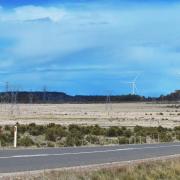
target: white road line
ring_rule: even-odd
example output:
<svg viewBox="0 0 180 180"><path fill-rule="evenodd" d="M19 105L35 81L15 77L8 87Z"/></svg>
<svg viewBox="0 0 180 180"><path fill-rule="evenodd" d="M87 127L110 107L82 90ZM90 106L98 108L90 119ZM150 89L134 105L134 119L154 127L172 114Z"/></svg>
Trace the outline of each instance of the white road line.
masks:
<svg viewBox="0 0 180 180"><path fill-rule="evenodd" d="M67 153L51 154L36 154L32 155L34 154L20 155L8 156L0 157L0 159L4 159L19 158L23 158L40 157L57 156L74 155L88 154L103 153L111 152L126 151L137 150L150 149L167 148L176 147L180 147L180 145L169 145L171 146L165 145L167 146L154 146L146 147L126 148L119 149L105 150L90 151L82 152L75 152Z"/></svg>

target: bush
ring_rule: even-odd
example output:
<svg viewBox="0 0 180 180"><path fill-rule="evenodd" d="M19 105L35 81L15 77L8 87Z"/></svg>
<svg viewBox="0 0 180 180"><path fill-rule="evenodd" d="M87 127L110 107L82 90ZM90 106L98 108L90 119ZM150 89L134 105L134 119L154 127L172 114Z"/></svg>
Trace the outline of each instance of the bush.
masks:
<svg viewBox="0 0 180 180"><path fill-rule="evenodd" d="M18 145L23 146L27 146L25 147L29 146L33 146L34 144L33 140L28 136L24 136L26 137L21 138L18 143Z"/></svg>
<svg viewBox="0 0 180 180"><path fill-rule="evenodd" d="M70 135L69 135L66 137L65 146L74 146L75 144L75 142L74 137L73 137Z"/></svg>
<svg viewBox="0 0 180 180"><path fill-rule="evenodd" d="M132 131L130 129L126 129L123 133L124 136L129 138L130 137L132 136Z"/></svg>
<svg viewBox="0 0 180 180"><path fill-rule="evenodd" d="M107 136L112 137L117 137L119 134L119 128L117 127L111 127L107 129L106 134Z"/></svg>
<svg viewBox="0 0 180 180"><path fill-rule="evenodd" d="M57 138L61 139L61 138L66 136L66 131L60 126L56 126L58 127L55 126L53 127L51 127L46 130L45 135L45 139L49 141L54 141L54 143L57 139Z"/></svg>
<svg viewBox="0 0 180 180"><path fill-rule="evenodd" d="M18 125L17 129L18 127L18 133L19 133L23 134L27 131L28 127L27 125Z"/></svg>
<svg viewBox="0 0 180 180"><path fill-rule="evenodd" d="M83 144L83 138L82 134L78 133L74 134L75 133L72 133L70 134L66 137L65 146L79 146Z"/></svg>
<svg viewBox="0 0 180 180"><path fill-rule="evenodd" d="M41 125L37 125L34 123L31 124L30 123L27 129L30 135L35 136L41 135L44 134L45 130L45 127Z"/></svg>
<svg viewBox="0 0 180 180"><path fill-rule="evenodd" d="M125 137L118 137L118 140L119 144L128 144L129 143L129 139Z"/></svg>
<svg viewBox="0 0 180 180"><path fill-rule="evenodd" d="M9 145L13 143L13 137L10 135L12 134L6 133L0 135L1 146L5 146Z"/></svg>
<svg viewBox="0 0 180 180"><path fill-rule="evenodd" d="M73 133L76 132L81 131L81 127L77 125L71 124L73 125L69 125L69 129L68 127L69 132Z"/></svg>
<svg viewBox="0 0 180 180"><path fill-rule="evenodd" d="M138 135L143 135L144 133L143 132L145 129L143 127L139 126L135 126L134 129L134 133Z"/></svg>
<svg viewBox="0 0 180 180"><path fill-rule="evenodd" d="M49 147L54 147L55 146L52 142L48 142L47 145Z"/></svg>
<svg viewBox="0 0 180 180"><path fill-rule="evenodd" d="M167 128L163 128L162 126L159 126L157 129L158 132L161 133L168 131L167 130Z"/></svg>
<svg viewBox="0 0 180 180"><path fill-rule="evenodd" d="M178 126L174 128L175 131L179 131L180 133L180 126Z"/></svg>
<svg viewBox="0 0 180 180"><path fill-rule="evenodd" d="M170 134L162 133L160 135L160 141L163 142L171 142L172 140L172 136Z"/></svg>
<svg viewBox="0 0 180 180"><path fill-rule="evenodd" d="M105 129L100 127L98 126L100 125L94 125L96 126L92 126L91 131L92 136L93 135L97 135L97 136L101 135L105 135Z"/></svg>
<svg viewBox="0 0 180 180"><path fill-rule="evenodd" d="M100 144L100 142L98 137L93 135L88 135L86 138L87 141L92 144Z"/></svg>
<svg viewBox="0 0 180 180"><path fill-rule="evenodd" d="M5 129L4 127L5 131L9 131L13 128L11 126L7 125L5 125Z"/></svg>

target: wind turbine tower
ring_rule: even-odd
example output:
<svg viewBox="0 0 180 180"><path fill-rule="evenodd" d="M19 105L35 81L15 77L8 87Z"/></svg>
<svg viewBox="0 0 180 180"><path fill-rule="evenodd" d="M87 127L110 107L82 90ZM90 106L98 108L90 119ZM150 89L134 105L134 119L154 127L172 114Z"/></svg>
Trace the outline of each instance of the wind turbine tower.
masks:
<svg viewBox="0 0 180 180"><path fill-rule="evenodd" d="M136 76L133 80L134 81L129 82L130 86L131 84L132 90L132 95L135 95L137 91L137 88L136 83L139 76L139 74L137 75Z"/></svg>
<svg viewBox="0 0 180 180"><path fill-rule="evenodd" d="M136 87L136 82L132 82L132 95L133 95L137 94L135 92L137 88Z"/></svg>

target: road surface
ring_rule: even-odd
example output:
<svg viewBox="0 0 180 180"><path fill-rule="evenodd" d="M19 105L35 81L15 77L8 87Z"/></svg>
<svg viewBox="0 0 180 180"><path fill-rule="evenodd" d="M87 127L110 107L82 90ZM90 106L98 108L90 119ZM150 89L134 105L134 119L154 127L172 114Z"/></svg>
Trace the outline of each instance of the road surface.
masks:
<svg viewBox="0 0 180 180"><path fill-rule="evenodd" d="M170 144L132 145L106 146L107 147L86 147L64 148L53 148L41 149L9 150L0 150L0 173L27 171L37 170L58 168L79 166L88 165L101 164L106 163L126 161L142 159L158 157L172 155L176 154L180 154L180 143L172 143Z"/></svg>

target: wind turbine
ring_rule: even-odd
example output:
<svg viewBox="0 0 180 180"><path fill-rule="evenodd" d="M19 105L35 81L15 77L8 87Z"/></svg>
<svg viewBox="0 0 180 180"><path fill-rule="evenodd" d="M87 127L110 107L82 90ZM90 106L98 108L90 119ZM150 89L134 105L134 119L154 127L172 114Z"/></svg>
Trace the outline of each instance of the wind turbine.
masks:
<svg viewBox="0 0 180 180"><path fill-rule="evenodd" d="M133 81L127 83L131 85L132 89L132 95L135 95L137 91L137 88L136 83L138 78L140 74L136 75L134 79L133 80Z"/></svg>

